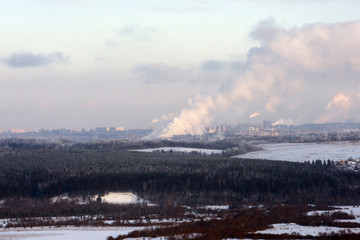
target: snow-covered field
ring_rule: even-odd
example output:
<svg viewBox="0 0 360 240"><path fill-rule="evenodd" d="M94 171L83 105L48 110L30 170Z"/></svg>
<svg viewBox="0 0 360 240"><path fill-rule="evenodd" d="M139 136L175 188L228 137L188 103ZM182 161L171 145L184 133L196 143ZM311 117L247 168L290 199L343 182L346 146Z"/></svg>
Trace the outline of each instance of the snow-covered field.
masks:
<svg viewBox="0 0 360 240"><path fill-rule="evenodd" d="M355 143L351 142L333 142L329 143L290 143L268 144L264 144L260 146L265 150L247 153L243 155L239 155L234 157L243 158L263 159L274 160L280 160L296 162L301 162L317 160L318 159L323 161L329 159L335 161L341 160L345 160L351 157L356 158L360 157L360 143L358 142Z"/></svg>
<svg viewBox="0 0 360 240"><path fill-rule="evenodd" d="M306 236L306 235L317 236L321 233L332 233L330 232L338 233L345 230L346 232L359 233L360 233L360 228L341 228L337 227L319 226L303 226L293 223L287 223L285 224L273 224L273 228L261 231L257 231L256 233L269 234L287 234L298 233L299 235Z"/></svg>
<svg viewBox="0 0 360 240"><path fill-rule="evenodd" d="M177 147L163 147L159 148L143 149L135 150L132 151L145 152L163 151L167 152L171 150L174 152L185 152L183 153L197 152L203 154L220 154L224 151L223 150L211 149L191 148Z"/></svg>
<svg viewBox="0 0 360 240"><path fill-rule="evenodd" d="M105 195L101 197L102 201L107 203L124 204L128 204L135 203L139 200L137 196L137 195L134 194L130 192L110 192ZM92 200L96 201L97 196L94 196Z"/></svg>
<svg viewBox="0 0 360 240"><path fill-rule="evenodd" d="M123 235L135 230L140 230L144 227L106 227L93 227L95 228L87 227L78 228L66 227L59 228L49 227L43 227L41 228L28 228L24 229L20 228L0 229L0 239L5 240L17 240L21 239L28 240L36 240L40 239L47 240L73 240L77 239L98 240L106 240L108 236L116 237L121 234Z"/></svg>
<svg viewBox="0 0 360 240"><path fill-rule="evenodd" d="M131 192L109 192L102 196L101 195L102 202L118 204L131 204L145 201L142 199L138 198L138 196ZM98 195L86 196L70 196L66 193L61 195L53 197L51 200L55 202L63 200L70 200L79 202L80 204L84 204L88 203L91 199L91 201L96 201Z"/></svg>

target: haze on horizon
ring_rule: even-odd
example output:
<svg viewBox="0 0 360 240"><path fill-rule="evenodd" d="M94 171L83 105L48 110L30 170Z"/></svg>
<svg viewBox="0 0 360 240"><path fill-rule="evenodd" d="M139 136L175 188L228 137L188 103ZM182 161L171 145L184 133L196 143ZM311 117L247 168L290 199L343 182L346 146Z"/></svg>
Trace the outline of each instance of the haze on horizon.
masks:
<svg viewBox="0 0 360 240"><path fill-rule="evenodd" d="M156 134L166 137L175 134L200 134L206 126L225 123L232 124L254 121L270 120L288 124L308 123L312 122L359 121L360 89L360 22L358 15L360 6L356 0L311 1L307 0L266 0L154 1L77 0L71 1L18 0L0 2L1 41L0 50L0 129L23 128L93 128L99 126L123 126L127 128L148 128L152 122L163 126Z"/></svg>

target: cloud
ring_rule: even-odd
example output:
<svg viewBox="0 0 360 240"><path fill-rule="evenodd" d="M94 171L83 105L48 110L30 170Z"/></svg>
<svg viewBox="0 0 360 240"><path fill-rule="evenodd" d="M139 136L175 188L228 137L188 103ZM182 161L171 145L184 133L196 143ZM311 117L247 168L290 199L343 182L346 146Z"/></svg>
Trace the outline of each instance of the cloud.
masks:
<svg viewBox="0 0 360 240"><path fill-rule="evenodd" d="M241 61L224 61L208 60L201 63L197 66L189 66L185 68L182 68L162 63L138 64L133 69L133 73L137 74L143 82L152 84L157 83L170 83L185 82L190 84L193 83L203 83L215 85L216 84L220 85L234 76L244 67L244 63Z"/></svg>
<svg viewBox="0 0 360 240"><path fill-rule="evenodd" d="M167 64L158 63L154 63L156 64L145 64L137 66L133 69L133 73L139 74L142 80L147 83L166 83L173 82L186 81L190 78L191 72L189 71L183 70L179 68L166 65Z"/></svg>
<svg viewBox="0 0 360 240"><path fill-rule="evenodd" d="M19 51L21 52L16 52L12 54L8 57L3 59L4 64L8 65L8 66L16 68L29 67L34 67L43 66L56 62L62 62L66 60L65 55L61 52L55 52L48 54L32 54L34 53Z"/></svg>
<svg viewBox="0 0 360 240"><path fill-rule="evenodd" d="M221 61L211 60L209 60L207 61L202 64L200 68L203 70L214 71L219 71L223 68L225 67L225 63Z"/></svg>
<svg viewBox="0 0 360 240"><path fill-rule="evenodd" d="M114 47L118 46L118 42L115 40L111 39L107 39L105 42L106 45L110 47Z"/></svg>
<svg viewBox="0 0 360 240"><path fill-rule="evenodd" d="M255 29L250 33L250 36L255 39L260 41L262 44L263 45L273 40L276 36L280 30L276 25L274 18L270 18L266 20L264 20L259 22Z"/></svg>
<svg viewBox="0 0 360 240"><path fill-rule="evenodd" d="M213 125L224 120L224 115L229 119L235 119L239 122L246 122L251 114L258 113L257 119L276 121L283 124L335 121L344 121L348 119L360 120L358 113L360 102L359 92L360 66L360 34L360 21L356 21L327 24L321 23L307 24L301 27L296 27L289 29L280 28L272 18L259 23L249 35L260 42L260 46L249 50L246 61L233 67L227 62L212 60L204 62L200 67L201 71L220 75L225 79L215 94L205 94L192 98L188 107L182 110L157 136L162 137L170 137L174 135L189 134L201 134L206 126Z"/></svg>
<svg viewBox="0 0 360 240"><path fill-rule="evenodd" d="M153 28L136 25L128 25L124 26L116 32L119 36L124 37L128 37L137 40L147 41L151 41L153 37L157 32L157 30Z"/></svg>
<svg viewBox="0 0 360 240"><path fill-rule="evenodd" d="M226 77L228 77L228 69L224 67L224 69L218 69L214 66L207 66L207 68L213 68L213 70L208 69L204 70L204 64L199 67L194 66L194 67L181 68L173 66L168 65L163 63L153 63L151 64L139 64L133 68L133 73L138 74L143 82L151 84L166 83L176 83L180 82L193 83L197 83L197 82L210 84L219 83L223 82Z"/></svg>
<svg viewBox="0 0 360 240"><path fill-rule="evenodd" d="M227 71L227 72L232 71L237 71L241 70L244 66L244 64L243 62L239 60L235 61L222 61L214 60L210 59L205 61L200 65L199 69L203 71L208 71L214 73L214 72Z"/></svg>

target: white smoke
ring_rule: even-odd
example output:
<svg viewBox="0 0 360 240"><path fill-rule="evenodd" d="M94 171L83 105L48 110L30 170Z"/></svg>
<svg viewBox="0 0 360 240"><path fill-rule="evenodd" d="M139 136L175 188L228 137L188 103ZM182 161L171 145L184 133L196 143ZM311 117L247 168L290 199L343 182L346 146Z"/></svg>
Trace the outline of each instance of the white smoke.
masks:
<svg viewBox="0 0 360 240"><path fill-rule="evenodd" d="M277 105L281 104L280 103L280 101L278 97L276 96L272 97L266 104L266 110L269 112L275 112Z"/></svg>
<svg viewBox="0 0 360 240"><path fill-rule="evenodd" d="M360 103L358 94L360 74L360 21L330 24L316 23L290 29L283 29L276 26L274 20L270 19L260 23L250 35L261 43L260 47L250 49L246 61L229 75L228 80L221 87L217 94L206 96L206 95L194 97L187 108L182 110L157 136L164 137L170 137L174 135L193 134L202 134L207 126L216 124L226 116L243 123L250 116L260 116L265 120L281 119L275 123L287 124L307 122L325 122L329 120L339 120L343 121L350 118L358 120L360 116L357 113Z"/></svg>
<svg viewBox="0 0 360 240"><path fill-rule="evenodd" d="M353 118L353 114L358 110L355 108L360 102L360 96L359 91L351 91L346 93L346 94L341 92L336 95L332 99L327 105L325 114L321 116L321 117L317 119L317 122L332 122L341 121L345 119L346 120Z"/></svg>
<svg viewBox="0 0 360 240"><path fill-rule="evenodd" d="M220 111L223 107L227 108L228 103L226 99L220 95L215 97L209 96L205 96L197 95L193 100L189 101L190 109L183 109L178 117L173 118L172 122L164 129L160 135L160 137L166 138L170 137L174 135L184 135L188 134L197 135L202 135L206 127L210 126L213 121L212 112L216 111Z"/></svg>
<svg viewBox="0 0 360 240"><path fill-rule="evenodd" d="M256 112L252 114L248 117L251 118L249 119L254 118L261 115L259 112Z"/></svg>
<svg viewBox="0 0 360 240"><path fill-rule="evenodd" d="M169 113L171 114L163 115L162 117L158 118L152 120L152 124L155 124L159 122L171 120L175 117L175 114L173 113Z"/></svg>
<svg viewBox="0 0 360 240"><path fill-rule="evenodd" d="M287 126L291 125L294 125L295 123L295 121L291 119L281 119L277 120L276 122L274 122L272 126L281 125L289 125Z"/></svg>
<svg viewBox="0 0 360 240"><path fill-rule="evenodd" d="M342 93L339 93L331 100L326 107L326 109L337 108L348 108L350 105L350 96L346 96Z"/></svg>

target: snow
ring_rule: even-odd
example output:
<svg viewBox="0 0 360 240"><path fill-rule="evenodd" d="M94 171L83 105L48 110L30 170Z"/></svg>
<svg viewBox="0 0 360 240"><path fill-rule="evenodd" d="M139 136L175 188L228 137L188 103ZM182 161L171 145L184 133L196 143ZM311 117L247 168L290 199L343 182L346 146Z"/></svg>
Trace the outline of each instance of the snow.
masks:
<svg viewBox="0 0 360 240"><path fill-rule="evenodd" d="M239 158L261 159L276 160L281 160L295 162L301 162L317 160L327 160L329 159L334 161L345 160L351 157L356 158L360 157L360 142L332 142L330 143L289 143L267 144L260 145L264 150L257 151L235 156Z"/></svg>
<svg viewBox="0 0 360 240"><path fill-rule="evenodd" d="M101 196L102 202L118 204L130 204L140 202L145 202L145 201L137 197L138 196L133 193L129 192L109 192L105 194L106 195ZM65 193L64 194L51 198L52 202L56 202L65 200L69 200L76 201L80 204L85 204L90 202L90 200L95 202L98 196L99 195L89 196L91 195L85 196L69 196L69 194Z"/></svg>
<svg viewBox="0 0 360 240"><path fill-rule="evenodd" d="M229 206L227 205L208 205L204 207L205 209L214 210L228 210L229 208Z"/></svg>
<svg viewBox="0 0 360 240"><path fill-rule="evenodd" d="M360 217L360 206L332 206L337 209L331 210L324 210L312 211L308 212L309 217L310 216L314 216L312 215L318 214L320 215L324 213L330 213L337 212L339 211L344 212L350 215L354 215L356 217Z"/></svg>
<svg viewBox="0 0 360 240"><path fill-rule="evenodd" d="M317 236L321 233L328 233L332 232L337 233L344 230L347 232L360 233L360 228L341 228L337 227L319 226L303 226L293 223L282 223L280 224L273 224L271 228L266 230L258 231L255 233L270 234L287 234L298 233L304 236L306 235ZM340 222L355 222L360 223L360 206L333 206L337 209L331 210L311 211L306 214L312 216L319 214L319 215L329 213L327 214L332 214L332 213L341 211L351 215L354 215L356 219L349 219L337 220Z"/></svg>
<svg viewBox="0 0 360 240"><path fill-rule="evenodd" d="M138 200L138 196L130 192L110 192L101 197L102 201L102 202L118 204L127 204L136 203ZM91 199L95 201L97 197L98 196L95 196Z"/></svg>
<svg viewBox="0 0 360 240"><path fill-rule="evenodd" d="M255 233L268 234L285 234L300 233L298 234L304 236L306 235L317 236L321 233L332 233L330 232L338 233L341 231L345 230L348 232L356 233L360 233L360 228L340 228L336 227L318 226L303 226L293 223L288 223L286 224L272 224L273 228L268 229L266 230L258 231Z"/></svg>
<svg viewBox="0 0 360 240"><path fill-rule="evenodd" d="M6 226L10 221L11 223L11 219L0 219L0 228L6 227Z"/></svg>
<svg viewBox="0 0 360 240"><path fill-rule="evenodd" d="M172 236L176 239L184 239L184 237L186 237L185 239L192 239L194 238L203 236L202 234L198 233L194 233L192 234L188 234L178 235ZM159 236L161 237L150 238L152 237L148 237L132 238L126 238L126 240L164 240L168 239L169 236Z"/></svg>
<svg viewBox="0 0 360 240"><path fill-rule="evenodd" d="M114 220L105 220L104 223L108 225L111 225L115 222L117 221Z"/></svg>
<svg viewBox="0 0 360 240"><path fill-rule="evenodd" d="M80 220L92 218L96 218L96 216L92 217L88 215L84 215L82 216L71 216L53 217L45 217L47 218L42 217L24 218L14 218L0 219L0 229L1 227L5 227L9 224L17 224L23 219L31 219L36 220L40 222L45 222L49 220L56 222L73 220L77 219Z"/></svg>
<svg viewBox="0 0 360 240"><path fill-rule="evenodd" d="M202 154L220 154L224 151L222 150L212 149L194 148L176 147L163 147L159 148L155 148L145 149L134 150L132 151L145 152L163 151L167 152L171 150L174 152L186 152L184 153L198 152Z"/></svg>
<svg viewBox="0 0 360 240"><path fill-rule="evenodd" d="M89 203L90 197L88 196L69 196L68 192L51 198L52 203L63 201L75 201L80 204L85 204Z"/></svg>
<svg viewBox="0 0 360 240"><path fill-rule="evenodd" d="M0 229L0 239L7 240L16 240L20 239L29 240L36 240L40 239L49 240L61 240L65 239L70 240L80 239L95 240L106 240L108 236L116 237L121 234L123 235L135 230L142 230L144 227L123 227L109 228L111 227L103 228L98 227L90 228L73 228L69 227L61 228L48 227L46 228L22 228Z"/></svg>
<svg viewBox="0 0 360 240"><path fill-rule="evenodd" d="M333 206L338 209L333 210L329 210L313 211L308 212L307 215L312 216L317 214L319 215L328 213L331 214L335 212L342 212L346 213L355 217L355 219L346 219L336 220L339 222L349 222L360 223L360 206Z"/></svg>
<svg viewBox="0 0 360 240"><path fill-rule="evenodd" d="M354 215L355 218L359 218L360 220L360 206L335 206L336 208L340 208L342 213L343 212L344 212L350 215ZM338 211L340 210L336 210L334 211Z"/></svg>

